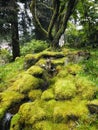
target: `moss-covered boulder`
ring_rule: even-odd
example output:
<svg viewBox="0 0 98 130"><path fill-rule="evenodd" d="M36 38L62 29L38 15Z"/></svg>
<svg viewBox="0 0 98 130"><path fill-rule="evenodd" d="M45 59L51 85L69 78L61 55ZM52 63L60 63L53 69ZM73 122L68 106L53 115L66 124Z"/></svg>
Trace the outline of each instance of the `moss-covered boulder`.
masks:
<svg viewBox="0 0 98 130"><path fill-rule="evenodd" d="M15 114L11 120L10 130L20 130L21 129L20 126L19 122L21 119L20 120L20 115L19 114Z"/></svg>
<svg viewBox="0 0 98 130"><path fill-rule="evenodd" d="M13 86L12 86L7 90L16 91L17 91L21 93L28 93L30 90L38 88L42 88L42 87L44 83L45 82L41 79L36 78L33 76L27 73L23 73L25 74L22 74L20 78L16 80L13 84Z"/></svg>
<svg viewBox="0 0 98 130"><path fill-rule="evenodd" d="M95 100L89 101L87 105L89 110L91 114L98 114L98 99L93 99Z"/></svg>
<svg viewBox="0 0 98 130"><path fill-rule="evenodd" d="M63 58L64 57L64 53L63 52L59 52L49 51L46 50L38 54L41 55L38 57L43 58L52 58L50 57L57 58Z"/></svg>
<svg viewBox="0 0 98 130"><path fill-rule="evenodd" d="M54 108L54 114L53 112L54 121L57 123L61 123L59 122L66 123L71 120L76 121L79 119L80 120L88 120L89 111L88 110L87 105L86 107L87 101L81 101L78 99L74 99L71 101L57 102Z"/></svg>
<svg viewBox="0 0 98 130"><path fill-rule="evenodd" d="M21 124L23 124L23 123L31 125L33 128L33 124L36 122L47 119L47 115L43 108L42 108L39 106L33 103L27 103L23 104L20 108L19 113L21 116Z"/></svg>
<svg viewBox="0 0 98 130"><path fill-rule="evenodd" d="M45 70L38 66L34 66L30 67L27 71L28 74L29 72L29 74L34 76L37 77L42 78L43 74L44 74Z"/></svg>
<svg viewBox="0 0 98 130"><path fill-rule="evenodd" d="M24 59L25 64L24 62L24 68L26 69L30 67L36 63L38 59L38 57L32 54L27 54Z"/></svg>
<svg viewBox="0 0 98 130"><path fill-rule="evenodd" d="M79 98L86 99L93 99L96 91L97 90L96 87L93 82L92 82L85 77L76 77L75 81L78 95L81 97Z"/></svg>
<svg viewBox="0 0 98 130"><path fill-rule="evenodd" d="M31 101L33 101L37 99L40 99L42 94L42 91L39 89L35 90L33 90L29 92L28 96Z"/></svg>
<svg viewBox="0 0 98 130"><path fill-rule="evenodd" d="M75 85L72 81L64 79L62 79L58 80L55 84L54 92L55 94L55 98L59 100L70 99L76 95L76 89Z"/></svg>
<svg viewBox="0 0 98 130"><path fill-rule="evenodd" d="M17 92L11 91L5 91L1 93L0 94L0 119L3 117L6 111L7 109L8 111L8 107L9 108L17 103L21 102L24 98L24 95Z"/></svg>
<svg viewBox="0 0 98 130"><path fill-rule="evenodd" d="M42 94L41 99L44 100L49 100L54 99L54 96L53 89L49 89L45 90Z"/></svg>
<svg viewBox="0 0 98 130"><path fill-rule="evenodd" d="M43 67L44 67L46 63L46 59L45 58L41 58L41 60L40 58L36 64L37 65Z"/></svg>
<svg viewBox="0 0 98 130"><path fill-rule="evenodd" d="M63 123L56 123L49 121L39 121L41 122L37 122L34 126L34 130L69 130L68 125L67 125Z"/></svg>
<svg viewBox="0 0 98 130"><path fill-rule="evenodd" d="M72 64L67 66L66 67L66 68L68 72L69 73L75 75L84 69L79 65L77 64Z"/></svg>

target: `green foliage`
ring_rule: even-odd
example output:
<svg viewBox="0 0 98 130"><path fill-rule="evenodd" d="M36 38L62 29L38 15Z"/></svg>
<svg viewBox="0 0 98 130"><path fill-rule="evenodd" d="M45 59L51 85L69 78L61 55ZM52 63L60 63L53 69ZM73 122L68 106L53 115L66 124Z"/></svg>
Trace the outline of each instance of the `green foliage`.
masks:
<svg viewBox="0 0 98 130"><path fill-rule="evenodd" d="M90 49L91 55L90 59L86 60L85 60L81 63L84 67L83 66L84 70L85 71L80 71L82 72L78 75L88 76L90 80L93 80L91 81L95 82L95 83L98 87L98 49L97 48L95 49Z"/></svg>
<svg viewBox="0 0 98 130"><path fill-rule="evenodd" d="M11 56L9 51L5 49L0 49L0 66L1 66L6 63L7 63L11 60Z"/></svg>
<svg viewBox="0 0 98 130"><path fill-rule="evenodd" d="M47 47L48 49L48 43L45 42L47 41L33 40L32 41L28 43L27 42L25 46L21 46L21 55L24 55L30 53L35 53L40 52L46 49Z"/></svg>
<svg viewBox="0 0 98 130"><path fill-rule="evenodd" d="M8 88L8 84L10 86L13 82L14 81L16 76L22 71L23 71L23 67L24 57L19 57L21 58L18 58L14 61L16 62L9 63L2 66L0 66L0 91L3 91L1 90L6 89L7 86Z"/></svg>

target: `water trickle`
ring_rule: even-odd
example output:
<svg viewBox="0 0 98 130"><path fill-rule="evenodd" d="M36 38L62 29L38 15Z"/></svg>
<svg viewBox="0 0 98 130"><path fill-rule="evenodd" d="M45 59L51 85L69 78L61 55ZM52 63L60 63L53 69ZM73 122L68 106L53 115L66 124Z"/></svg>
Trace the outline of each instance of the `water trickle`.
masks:
<svg viewBox="0 0 98 130"><path fill-rule="evenodd" d="M6 113L4 118L3 121L2 126L2 130L9 130L10 129L10 125L11 119L13 116L14 115L10 113Z"/></svg>

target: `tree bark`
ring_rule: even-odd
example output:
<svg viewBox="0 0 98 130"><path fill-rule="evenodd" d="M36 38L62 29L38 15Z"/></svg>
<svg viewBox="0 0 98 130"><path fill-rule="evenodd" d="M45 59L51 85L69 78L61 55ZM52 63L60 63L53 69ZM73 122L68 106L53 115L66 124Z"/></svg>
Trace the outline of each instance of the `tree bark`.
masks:
<svg viewBox="0 0 98 130"><path fill-rule="evenodd" d="M18 29L18 25L17 21L13 21L11 24L12 34L12 48L13 60L15 60L15 58L20 56L20 51L19 44L19 40Z"/></svg>
<svg viewBox="0 0 98 130"><path fill-rule="evenodd" d="M68 21L73 12L75 8L75 6L78 0L69 0L67 3L67 7L65 15L63 12L64 10L65 5L66 7L66 2L63 3L64 4L62 7L62 3L60 3L62 1L58 0L52 0L53 6L53 14L50 20L49 27L48 25L48 30L47 30L43 27L41 23L37 17L36 12L37 14L36 1L38 0L32 0L31 7L31 11L33 15L33 18L35 23L35 27L41 32L43 32L41 33L45 35L44 36L48 38L52 43L52 47L55 48L53 47L57 47L59 46L58 42L59 44L59 40L61 36L64 32L66 30ZM55 31L54 29L55 26ZM54 36L53 34L54 32Z"/></svg>
<svg viewBox="0 0 98 130"><path fill-rule="evenodd" d="M53 46L54 47L58 47L59 46L58 43L59 45L59 40L61 36L65 31L66 30L68 21L75 8L75 4L77 3L77 0L69 0L67 7L67 10L63 18L63 22L60 29L58 31L52 42Z"/></svg>
<svg viewBox="0 0 98 130"><path fill-rule="evenodd" d="M20 52L19 41L18 26L18 21L17 12L17 8L15 0L11 0L11 5L14 9L14 11L12 13L12 20L11 24L12 36L12 48L13 60L15 60L15 58L20 56Z"/></svg>

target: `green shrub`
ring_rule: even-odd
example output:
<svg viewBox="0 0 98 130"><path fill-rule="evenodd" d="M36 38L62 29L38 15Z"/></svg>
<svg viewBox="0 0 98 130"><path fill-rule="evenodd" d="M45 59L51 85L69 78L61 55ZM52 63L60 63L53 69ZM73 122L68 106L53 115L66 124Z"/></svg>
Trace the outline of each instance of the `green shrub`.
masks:
<svg viewBox="0 0 98 130"><path fill-rule="evenodd" d="M0 65L7 63L11 60L11 56L8 50L4 49L1 49L0 52Z"/></svg>
<svg viewBox="0 0 98 130"><path fill-rule="evenodd" d="M48 47L48 43L47 45L46 41L34 40L32 40L32 41L28 43L24 46L21 46L21 55L24 55L30 53L35 53L40 52L44 50Z"/></svg>

